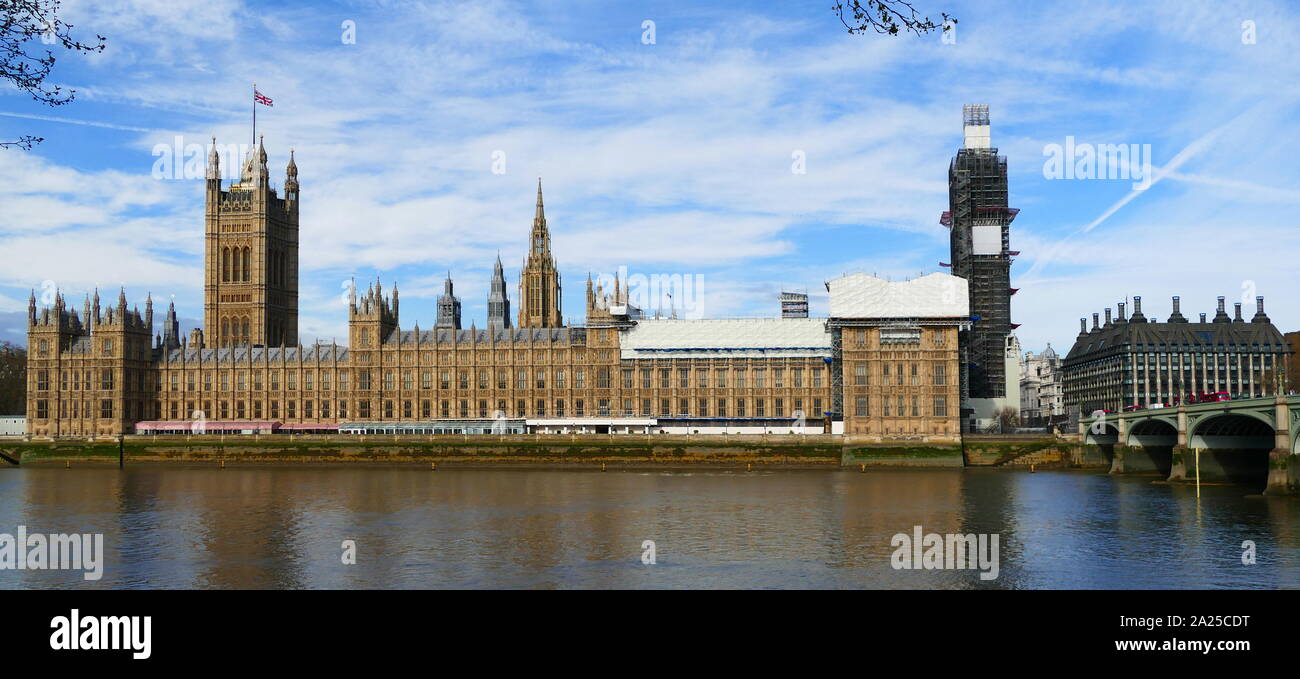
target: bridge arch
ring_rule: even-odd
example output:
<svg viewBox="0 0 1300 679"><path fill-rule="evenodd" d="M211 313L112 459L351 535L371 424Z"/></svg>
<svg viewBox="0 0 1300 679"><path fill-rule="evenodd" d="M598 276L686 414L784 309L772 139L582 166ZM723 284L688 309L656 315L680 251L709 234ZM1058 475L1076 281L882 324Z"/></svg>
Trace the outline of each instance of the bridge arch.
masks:
<svg viewBox="0 0 1300 679"><path fill-rule="evenodd" d="M1222 445L1235 443L1232 439L1246 439L1254 437L1260 439L1253 441L1234 441L1244 443L1264 443L1271 449L1274 441L1274 426L1271 420L1256 413L1237 411L1238 412L1218 413L1200 417L1188 425L1189 446L1206 448L1217 442Z"/></svg>
<svg viewBox="0 0 1300 679"><path fill-rule="evenodd" d="M1187 422L1189 441L1194 432L1205 423L1222 418L1242 418L1254 420L1261 423L1272 431L1274 424L1271 414L1266 414L1259 411L1247 409L1238 409L1226 411L1190 414Z"/></svg>
<svg viewBox="0 0 1300 679"><path fill-rule="evenodd" d="M1216 481L1225 481L1263 487L1267 482L1269 453L1275 445L1275 430L1271 419L1258 413L1242 410L1206 414L1188 425L1188 448L1200 450L1201 478ZM1189 475L1195 472L1189 468Z"/></svg>
<svg viewBox="0 0 1300 679"><path fill-rule="evenodd" d="M1085 444L1094 445L1113 445L1118 443L1119 432L1118 427L1113 421L1107 420L1102 421L1084 422L1085 432L1084 440Z"/></svg>
<svg viewBox="0 0 1300 679"><path fill-rule="evenodd" d="M1178 436L1177 421L1170 421L1166 418L1146 418L1131 422L1128 428L1128 439L1125 445L1146 447L1157 446L1166 446L1171 447L1177 444Z"/></svg>
<svg viewBox="0 0 1300 679"><path fill-rule="evenodd" d="M1119 432L1117 424L1114 420L1104 418L1092 421L1080 420L1083 427L1081 454L1083 458L1089 460L1093 463L1100 463L1109 467L1113 466L1115 455L1115 448L1119 441Z"/></svg>
<svg viewBox="0 0 1300 679"><path fill-rule="evenodd" d="M1179 439L1176 421L1172 423L1165 418L1155 417L1134 417L1126 420L1126 435L1123 442L1122 460L1112 465L1112 472L1125 473L1153 473L1166 478L1171 475L1173 464L1173 451Z"/></svg>

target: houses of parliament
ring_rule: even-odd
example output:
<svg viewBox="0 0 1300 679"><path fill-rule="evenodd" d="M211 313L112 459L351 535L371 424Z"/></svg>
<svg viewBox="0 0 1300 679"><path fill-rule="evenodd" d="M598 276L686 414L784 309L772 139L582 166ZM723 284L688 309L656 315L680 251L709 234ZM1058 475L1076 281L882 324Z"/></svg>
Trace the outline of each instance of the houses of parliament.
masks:
<svg viewBox="0 0 1300 679"><path fill-rule="evenodd" d="M627 285L616 278L611 291L587 279L585 318L581 325L565 325L561 311L561 276L552 252L540 181L525 260L519 273L517 317L512 317L504 270L498 256L489 290L487 324L464 326L449 276L431 328L401 322L398 289L375 283L349 294L347 345L299 342L299 243L302 232L298 167L291 151L281 190L273 189L261 141L243 165L239 179L224 187L214 140L206 171L203 326L183 333L172 305L156 327L152 298L140 309L128 308L125 290L105 306L97 292L77 309L58 292L52 306L38 310L34 293L29 301L27 433L33 437L112 437L127 434L414 433L839 433L868 440L954 441L959 438L960 365L957 334L970 324L966 280L942 273L896 283L858 273L828 282L829 318L651 319L630 303Z"/></svg>

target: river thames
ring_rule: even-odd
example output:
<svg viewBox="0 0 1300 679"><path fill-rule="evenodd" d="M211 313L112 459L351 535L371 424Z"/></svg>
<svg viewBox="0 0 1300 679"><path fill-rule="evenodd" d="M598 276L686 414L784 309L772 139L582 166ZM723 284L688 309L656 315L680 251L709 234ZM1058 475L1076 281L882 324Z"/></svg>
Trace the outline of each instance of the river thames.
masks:
<svg viewBox="0 0 1300 679"><path fill-rule="evenodd" d="M478 471L342 467L72 469L27 467L0 471L0 533L103 533L105 553L102 580L87 582L80 571L0 570L2 588L1068 588L1300 588L1300 499L1257 497L1255 487L1205 486L1198 501L1193 487L1152 483L1152 477L1118 477L1083 471L931 470L698 472ZM890 565L895 534L911 535L918 525L925 533L998 535L998 577L985 581L978 570L899 570ZM1245 542L1253 542L1255 564L1242 563ZM354 543L355 564L344 564L345 540ZM654 563L644 563L648 541L653 541Z"/></svg>

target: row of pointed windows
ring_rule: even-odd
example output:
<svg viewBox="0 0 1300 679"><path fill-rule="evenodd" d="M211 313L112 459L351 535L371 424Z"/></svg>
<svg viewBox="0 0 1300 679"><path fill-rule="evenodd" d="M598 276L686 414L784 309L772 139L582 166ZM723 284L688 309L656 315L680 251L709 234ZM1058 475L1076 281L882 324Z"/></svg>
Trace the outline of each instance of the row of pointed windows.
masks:
<svg viewBox="0 0 1300 679"><path fill-rule="evenodd" d="M221 282L250 282L252 278L251 251L248 246L240 247L223 247L221 257ZM269 259L269 282L274 285L284 287L289 277L289 262L286 252L272 252Z"/></svg>
<svg viewBox="0 0 1300 679"><path fill-rule="evenodd" d="M251 257L250 248L246 247L223 247L221 256L222 268L222 282L247 282L251 280Z"/></svg>
<svg viewBox="0 0 1300 679"><path fill-rule="evenodd" d="M251 326L249 317L222 318L220 326L220 335L218 342L218 346L229 346L250 343L251 334L250 330Z"/></svg>

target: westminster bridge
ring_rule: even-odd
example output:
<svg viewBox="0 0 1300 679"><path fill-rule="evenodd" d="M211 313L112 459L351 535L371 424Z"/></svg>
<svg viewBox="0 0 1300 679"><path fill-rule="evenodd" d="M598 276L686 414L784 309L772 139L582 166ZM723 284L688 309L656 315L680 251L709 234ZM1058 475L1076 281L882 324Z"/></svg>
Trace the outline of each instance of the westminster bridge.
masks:
<svg viewBox="0 0 1300 679"><path fill-rule="evenodd" d="M1265 494L1300 494L1300 395L1278 396L1183 405L1173 408L1149 409L1120 413L1099 413L1079 420L1083 462L1109 463L1111 473L1153 473L1167 475L1168 481L1191 481L1200 475L1201 480L1263 485Z"/></svg>

